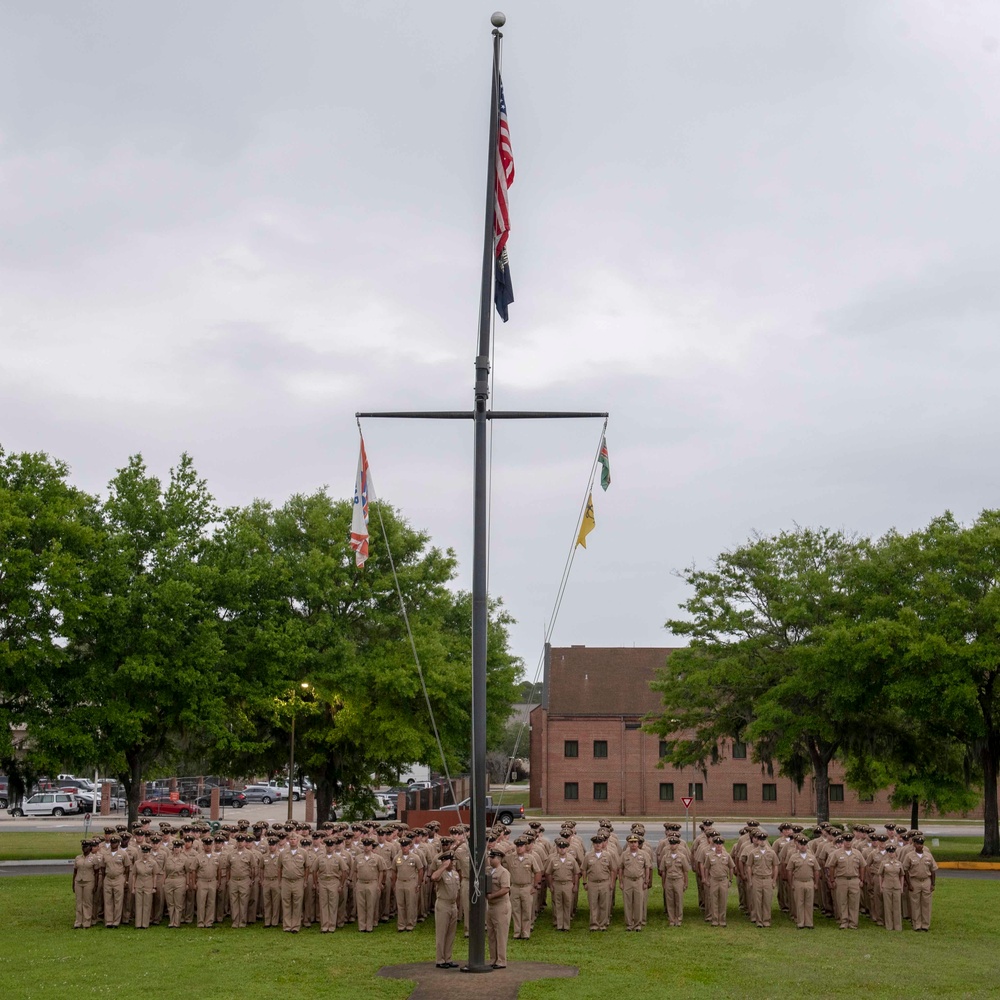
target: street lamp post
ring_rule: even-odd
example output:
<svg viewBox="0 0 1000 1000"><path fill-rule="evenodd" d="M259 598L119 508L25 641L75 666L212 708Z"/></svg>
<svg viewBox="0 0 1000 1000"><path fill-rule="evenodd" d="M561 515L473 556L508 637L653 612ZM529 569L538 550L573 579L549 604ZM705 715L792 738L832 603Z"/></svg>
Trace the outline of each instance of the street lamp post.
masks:
<svg viewBox="0 0 1000 1000"><path fill-rule="evenodd" d="M290 823L293 818L293 791L294 769L295 735L295 723L296 719L295 704L295 691L293 688L292 695L292 710L289 759L287 794L287 819ZM306 682L301 682L300 687L304 690L308 689L310 685Z"/></svg>

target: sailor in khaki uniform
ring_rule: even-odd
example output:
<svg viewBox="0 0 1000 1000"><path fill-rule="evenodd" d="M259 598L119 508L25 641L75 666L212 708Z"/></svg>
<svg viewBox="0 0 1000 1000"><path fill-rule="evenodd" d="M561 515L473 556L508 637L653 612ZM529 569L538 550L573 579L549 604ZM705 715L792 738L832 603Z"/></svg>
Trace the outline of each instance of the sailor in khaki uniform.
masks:
<svg viewBox="0 0 1000 1000"><path fill-rule="evenodd" d="M929 851L924 848L924 837L915 835L910 838L913 848L902 863L904 875L909 892L911 922L914 931L929 931L932 905L932 894L935 887L938 865Z"/></svg>
<svg viewBox="0 0 1000 1000"><path fill-rule="evenodd" d="M305 880L309 867L309 861L304 850L300 846L298 837L293 834L288 837L287 848L279 854L282 917L284 932L298 933L301 927Z"/></svg>
<svg viewBox="0 0 1000 1000"><path fill-rule="evenodd" d="M752 835L753 849L743 854L743 862L747 877L749 912L751 920L759 927L770 927L773 901L774 884L777 876L777 855L768 844L766 832L758 831Z"/></svg>
<svg viewBox="0 0 1000 1000"><path fill-rule="evenodd" d="M148 843L142 846L140 856L132 865L130 879L134 902L134 926L138 929L149 929L152 911L153 897L158 870L156 862L151 856L152 848Z"/></svg>
<svg viewBox="0 0 1000 1000"><path fill-rule="evenodd" d="M126 852L122 850L120 837L116 835L110 838L111 849L105 853L103 860L104 907L105 926L110 928L121 926L126 889L131 862Z"/></svg>
<svg viewBox="0 0 1000 1000"><path fill-rule="evenodd" d="M903 865L896 856L896 844L887 843L885 856L879 868L879 886L882 896L882 906L883 924L888 931L902 931L902 920L901 899L904 881Z"/></svg>
<svg viewBox="0 0 1000 1000"><path fill-rule="evenodd" d="M90 928L94 921L94 894L98 876L98 866L92 844L90 840L81 841L82 853L76 856L74 863L72 886L74 892L76 904L74 928Z"/></svg>
<svg viewBox="0 0 1000 1000"><path fill-rule="evenodd" d="M626 839L626 849L620 858L619 877L622 885L626 926L627 931L641 931L643 922L643 913L642 898L651 883L651 868L648 855L639 848L639 836L630 833Z"/></svg>
<svg viewBox="0 0 1000 1000"><path fill-rule="evenodd" d="M555 848L545 864L544 877L552 892L553 910L553 926L558 931L569 931L571 927L573 898L581 873L576 858L570 851L570 843L568 839L560 837L555 841ZM526 939L530 934L523 934Z"/></svg>
<svg viewBox="0 0 1000 1000"><path fill-rule="evenodd" d="M797 849L794 853L786 853L784 866L790 890L790 905L798 929L812 929L815 893L819 886L820 876L820 866L814 854L809 851L807 846L808 842L805 837L799 837L795 845Z"/></svg>
<svg viewBox="0 0 1000 1000"><path fill-rule="evenodd" d="M322 933L330 933L336 931L341 885L347 874L347 870L343 860L334 852L335 842L332 837L325 837L324 842L324 853L319 856L313 874L318 904L319 919Z"/></svg>
<svg viewBox="0 0 1000 1000"><path fill-rule="evenodd" d="M689 874L691 867L686 854L680 850L681 841L679 837L672 835L665 839L666 848L659 853L658 868L663 885L665 905L669 926L681 926L683 915L683 897L689 883Z"/></svg>
<svg viewBox="0 0 1000 1000"><path fill-rule="evenodd" d="M489 890L487 894L487 933L493 969L507 968L507 944L511 919L510 888L510 874L501 864L506 853L501 849L494 848L489 851Z"/></svg>
<svg viewBox="0 0 1000 1000"><path fill-rule="evenodd" d="M528 850L529 844L527 838L519 837L515 840L515 854L506 856L505 865L511 873L511 898L514 939L530 939L534 914L535 898L539 884L542 878L542 868L536 855Z"/></svg>
<svg viewBox="0 0 1000 1000"><path fill-rule="evenodd" d="M425 866L422 856L413 850L413 841L406 835L401 842L401 852L394 860L393 867L397 916L397 932L413 932L417 921L419 897L425 872Z"/></svg>
<svg viewBox="0 0 1000 1000"><path fill-rule="evenodd" d="M855 849L852 836L841 837L841 849L830 852L827 857L827 870L829 883L835 895L835 907L841 929L857 929L860 903L860 884L865 872L864 859L860 851Z"/></svg>
<svg viewBox="0 0 1000 1000"><path fill-rule="evenodd" d="M183 840L176 839L171 842L170 852L164 862L163 872L165 901L168 914L170 927L180 927L183 919L188 880L188 866L183 854Z"/></svg>
<svg viewBox="0 0 1000 1000"><path fill-rule="evenodd" d="M585 857L581 880L587 889L591 931L606 931L610 923L612 886L617 875L617 870L613 856L606 848L606 841L603 835L599 833L591 837L593 848Z"/></svg>
<svg viewBox="0 0 1000 1000"><path fill-rule="evenodd" d="M440 854L430 877L435 886L435 908L436 968L457 968L457 963L452 962L452 954L457 925L458 902L461 886L461 876L454 863L454 855L449 849Z"/></svg>
<svg viewBox="0 0 1000 1000"><path fill-rule="evenodd" d="M382 883L388 868L383 857L373 851L378 841L370 835L362 839L362 853L357 858L355 864L355 891L358 928L359 932L371 932L378 922L379 902L381 897Z"/></svg>
<svg viewBox="0 0 1000 1000"><path fill-rule="evenodd" d="M704 854L701 864L702 878L705 885L705 898L707 918L711 926L726 926L729 890L735 870L735 866L731 856L725 850L723 837L714 837L711 850Z"/></svg>

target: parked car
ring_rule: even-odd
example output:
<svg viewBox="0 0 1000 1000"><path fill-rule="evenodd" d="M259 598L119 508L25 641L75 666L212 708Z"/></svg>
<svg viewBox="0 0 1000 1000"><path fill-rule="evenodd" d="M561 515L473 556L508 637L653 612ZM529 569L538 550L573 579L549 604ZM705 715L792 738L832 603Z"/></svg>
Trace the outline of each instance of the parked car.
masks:
<svg viewBox="0 0 1000 1000"><path fill-rule="evenodd" d="M138 813L145 816L160 815L178 815L184 817L199 814L201 811L197 805L180 800L172 800L167 797L146 798L139 804Z"/></svg>
<svg viewBox="0 0 1000 1000"><path fill-rule="evenodd" d="M48 791L36 793L12 808L7 809L11 816L50 815L58 817L79 812L79 805L77 797L73 793L57 791Z"/></svg>
<svg viewBox="0 0 1000 1000"><path fill-rule="evenodd" d="M376 805L373 818L378 819L391 819L396 818L397 812L397 796L391 794L375 792L374 795L376 801Z"/></svg>
<svg viewBox="0 0 1000 1000"><path fill-rule="evenodd" d="M245 802L260 802L266 805L280 801L285 797L285 790L276 786L264 784L247 785L242 791L245 797Z"/></svg>
<svg viewBox="0 0 1000 1000"><path fill-rule="evenodd" d="M247 800L245 793L243 792L225 788L221 788L219 794L219 805L225 807L229 807L242 808ZM204 794L194 800L197 805L203 808L207 808L211 807L212 790L207 790Z"/></svg>
<svg viewBox="0 0 1000 1000"><path fill-rule="evenodd" d="M8 808L9 800L9 781L6 775L0 775L0 810L5 810Z"/></svg>
<svg viewBox="0 0 1000 1000"><path fill-rule="evenodd" d="M486 796L486 822L488 827L497 821L509 825L517 819L524 819L524 807L518 804L506 804L494 805L492 797ZM467 798L458 804L458 810L471 810L471 799Z"/></svg>

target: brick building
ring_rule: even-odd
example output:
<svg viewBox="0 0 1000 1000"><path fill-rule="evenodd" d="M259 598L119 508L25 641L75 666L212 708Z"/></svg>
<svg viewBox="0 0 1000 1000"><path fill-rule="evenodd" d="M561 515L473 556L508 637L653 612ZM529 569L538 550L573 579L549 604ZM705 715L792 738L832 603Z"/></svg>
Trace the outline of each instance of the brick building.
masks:
<svg viewBox="0 0 1000 1000"><path fill-rule="evenodd" d="M642 731L643 719L663 710L659 695L650 689L650 683L671 652L669 648L593 648L574 646L545 650L542 701L530 713L530 805L546 814L582 816L685 816L681 796L693 796L692 812L697 816L728 817L815 817L814 796L811 778L800 791L792 780L765 773L744 744L730 742L722 748L724 760L706 770L659 765L664 748L658 736ZM909 813L890 808L886 791L864 801L843 781L843 770L835 761L830 768L830 817L909 819Z"/></svg>

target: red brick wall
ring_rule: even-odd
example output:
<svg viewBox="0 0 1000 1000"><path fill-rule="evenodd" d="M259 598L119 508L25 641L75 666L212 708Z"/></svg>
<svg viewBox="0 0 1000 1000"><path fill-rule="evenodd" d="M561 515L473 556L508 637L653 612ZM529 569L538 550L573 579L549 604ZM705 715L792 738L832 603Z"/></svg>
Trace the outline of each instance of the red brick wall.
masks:
<svg viewBox="0 0 1000 1000"><path fill-rule="evenodd" d="M732 759L727 746L725 760L709 768L707 776L695 768L659 767L659 737L628 726L639 723L639 717L556 717L540 707L532 711L530 805L550 815L596 816L608 815L653 816L679 819L685 817L681 797L688 794L688 783L701 782L704 799L691 806L696 816L749 818L798 817L808 821L816 816L811 778L800 792L790 779L768 774L751 759L752 748L748 748L746 759ZM886 792L878 793L872 802L864 802L843 782L843 768L835 762L830 769L830 784L843 786L844 801L830 801L830 818L896 818L907 823L910 811L891 810ZM568 801L563 795L566 782L577 782L580 798ZM564 754L564 741L577 740L580 756L568 759ZM608 758L593 757L594 740L607 740ZM673 783L674 801L660 801L660 783ZM594 782L607 784L607 800L594 799ZM776 801L763 801L763 784L775 784ZM747 800L735 800L733 785L746 784ZM967 818L982 818L982 807L969 814Z"/></svg>

